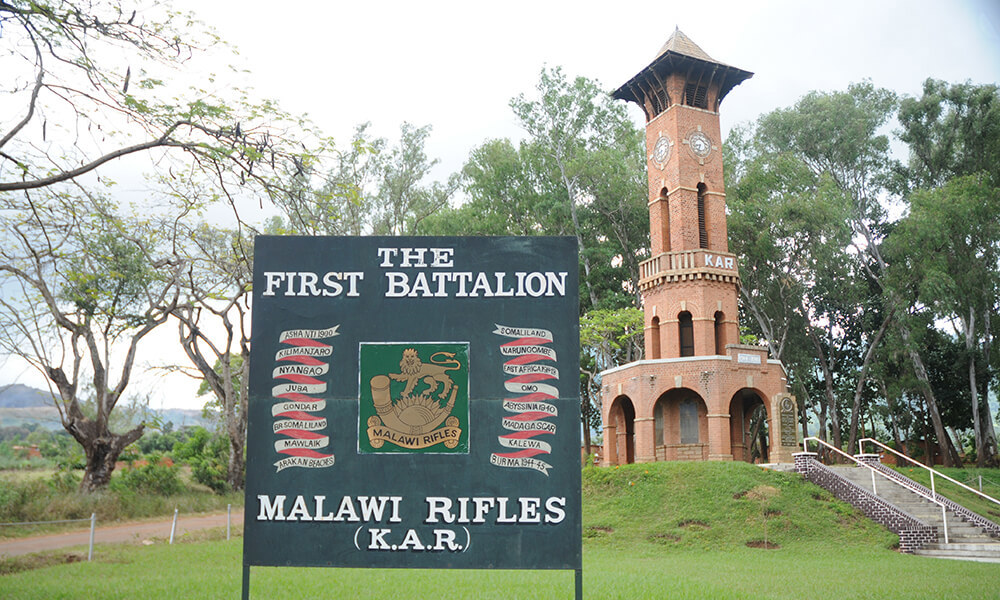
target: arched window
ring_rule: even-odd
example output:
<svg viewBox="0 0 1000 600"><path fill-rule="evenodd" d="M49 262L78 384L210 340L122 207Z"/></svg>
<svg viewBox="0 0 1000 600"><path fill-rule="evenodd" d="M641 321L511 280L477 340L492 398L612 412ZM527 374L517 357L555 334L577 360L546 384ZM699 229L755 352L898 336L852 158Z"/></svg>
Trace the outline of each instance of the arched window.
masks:
<svg viewBox="0 0 1000 600"><path fill-rule="evenodd" d="M704 183L699 183L697 187L697 206L700 248L708 248L707 215L706 216L705 196L707 188Z"/></svg>
<svg viewBox="0 0 1000 600"><path fill-rule="evenodd" d="M667 189L663 188L660 192L659 198L659 202L661 218L661 238L664 253L671 251L670 234L670 215L668 193Z"/></svg>
<svg viewBox="0 0 1000 600"><path fill-rule="evenodd" d="M685 357L694 355L694 347L693 324L691 312L685 311L680 313L678 317L679 323L680 356Z"/></svg>
<svg viewBox="0 0 1000 600"><path fill-rule="evenodd" d="M723 325L724 319L724 315L720 310L715 313L714 331L715 333L715 355L724 355L725 343Z"/></svg>
<svg viewBox="0 0 1000 600"><path fill-rule="evenodd" d="M660 333L660 322L659 317L653 317L649 334L651 338L650 341L650 350L651 356L648 358L657 359L661 358Z"/></svg>

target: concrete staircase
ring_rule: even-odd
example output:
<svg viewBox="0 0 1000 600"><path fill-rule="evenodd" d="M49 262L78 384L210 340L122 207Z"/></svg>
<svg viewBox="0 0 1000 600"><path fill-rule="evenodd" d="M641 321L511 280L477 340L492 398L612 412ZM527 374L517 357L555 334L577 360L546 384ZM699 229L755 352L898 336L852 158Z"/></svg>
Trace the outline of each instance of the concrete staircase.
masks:
<svg viewBox="0 0 1000 600"><path fill-rule="evenodd" d="M944 511L947 519L949 543L944 543L944 530L941 506L934 503L897 483L876 475L875 482L875 492L877 496L925 524L937 527L940 542L925 545L914 553L924 556L982 562L1000 563L1000 539L992 537L984 530L963 520L959 515L950 510ZM871 471L867 468L852 465L831 467L832 471L868 491L873 491Z"/></svg>

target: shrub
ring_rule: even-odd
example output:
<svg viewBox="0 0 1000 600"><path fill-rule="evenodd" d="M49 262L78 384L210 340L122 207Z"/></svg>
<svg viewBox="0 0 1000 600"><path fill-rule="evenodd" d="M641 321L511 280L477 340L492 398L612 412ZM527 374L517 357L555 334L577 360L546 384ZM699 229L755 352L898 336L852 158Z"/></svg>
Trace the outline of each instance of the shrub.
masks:
<svg viewBox="0 0 1000 600"><path fill-rule="evenodd" d="M119 477L112 480L108 487L114 492L132 492L144 494L153 494L166 496L180 494L183 488L178 472L177 467L167 466L156 464L149 464L133 468L125 468Z"/></svg>
<svg viewBox="0 0 1000 600"><path fill-rule="evenodd" d="M203 448L201 454L190 458L189 462L192 467L192 476L195 481L208 487L218 494L226 493L229 489L227 478L228 472L229 445L227 439L220 435L215 435Z"/></svg>

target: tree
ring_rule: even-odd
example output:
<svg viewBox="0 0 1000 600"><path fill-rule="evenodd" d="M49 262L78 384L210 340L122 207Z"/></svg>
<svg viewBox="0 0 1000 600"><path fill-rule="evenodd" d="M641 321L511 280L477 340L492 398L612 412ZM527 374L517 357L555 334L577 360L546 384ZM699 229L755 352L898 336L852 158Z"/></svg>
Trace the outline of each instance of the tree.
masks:
<svg viewBox="0 0 1000 600"><path fill-rule="evenodd" d="M901 101L898 116L902 129L898 136L909 147L909 162L895 166L901 193L915 189L928 189L938 187L957 176L985 173L994 187L1000 185L1000 88L996 84L976 85L969 82L955 84L929 79L924 82L922 94L919 98L908 97Z"/></svg>
<svg viewBox="0 0 1000 600"><path fill-rule="evenodd" d="M847 224L850 205L830 176L814 170L791 151L770 149L761 141L759 128L734 129L726 143L728 225L733 252L739 256L741 280L741 309L748 313L775 358L782 361L790 373L790 385L797 385L804 408L809 406L807 382L822 373L820 391L825 400L815 407L819 423L819 437L826 440L827 418L833 419L833 441L840 443L840 426L833 378L838 366L842 323L847 317L840 308L850 306L851 302L831 302L835 296L850 297L853 279L849 277L850 261L844 252L850 243L851 230ZM824 331L823 323L832 326Z"/></svg>
<svg viewBox="0 0 1000 600"><path fill-rule="evenodd" d="M588 189L586 182L597 183L591 160L619 144L625 143L624 150L619 150L619 159L626 159L627 171L637 178L641 172L637 165L643 164L641 136L628 119L624 106L615 102L592 81L580 76L571 80L557 67L542 70L537 87L538 97L530 100L523 94L511 100L511 106L547 169L551 171L550 181L558 182L561 203L567 208L572 234L577 237L584 275L582 279L590 307L599 307L596 278L592 277L593 261L590 238L586 235L586 226L580 208L597 198L594 188ZM601 195L606 200L625 206L645 197L645 186L640 183L620 196ZM648 243L640 249L631 246L626 252L637 253L648 247ZM625 157L641 157L633 163ZM613 163L613 159L601 170L608 174L607 166ZM634 262L623 254L622 259Z"/></svg>
<svg viewBox="0 0 1000 600"><path fill-rule="evenodd" d="M249 297L252 281L252 244L236 232L220 230L203 224L188 232L187 237L184 277L181 282L183 298L171 312L178 322L178 332L181 345L202 379L204 388L212 393L220 411L229 446L229 453L226 480L232 490L244 489L244 452L246 439L250 344L249 319Z"/></svg>
<svg viewBox="0 0 1000 600"><path fill-rule="evenodd" d="M886 218L879 197L889 165L887 137L878 133L895 106L895 95L866 83L851 85L846 92L810 92L790 108L777 110L761 117L752 130L735 132L730 138L735 165L730 164L730 190L735 193L730 226L738 255L742 256L741 272L744 283L741 296L776 355L782 359L789 334L798 326L807 337L823 377L826 405L819 410L822 436L827 413L831 419L833 444L842 446L837 387L842 386L854 357L861 356L855 380L848 444L853 447L868 369L895 311L879 310L878 288L868 289L869 281L877 283L884 265L880 250ZM862 320L863 327L852 326Z"/></svg>
<svg viewBox="0 0 1000 600"><path fill-rule="evenodd" d="M322 187L314 190L304 185L275 201L283 213L282 228L290 232L311 235L414 235L421 233L424 220L446 207L458 184L456 176L444 183L426 181L439 160L427 157L425 146L431 130L431 126L417 127L405 122L401 125L399 142L391 146L386 138L372 138L368 132L370 124L366 123L357 127L349 147L337 153L334 167L324 176Z"/></svg>
<svg viewBox="0 0 1000 600"><path fill-rule="evenodd" d="M642 337L644 322L643 310L631 307L618 310L595 310L587 312L580 320L580 342L582 350L581 365L581 389L583 394L581 410L583 422L584 448L591 448L591 428L600 426L600 385L599 374L606 369L640 359L642 355Z"/></svg>
<svg viewBox="0 0 1000 600"><path fill-rule="evenodd" d="M1000 213L1000 189L989 186L987 174L954 177L942 186L931 190L918 190L910 195L910 213L894 231L891 240L894 245L896 276L916 283L918 300L930 308L937 317L951 320L965 343L969 396L971 404L978 466L995 466L997 451L995 433L985 423L993 420L988 410L982 415L983 404L976 372L977 359L981 356L979 341L987 335L988 322L982 316L994 312L1000 290L1000 225L995 217Z"/></svg>
<svg viewBox="0 0 1000 600"><path fill-rule="evenodd" d="M986 206L975 206L976 200L968 195L978 196L981 202L993 202L991 196L1000 185L1000 87L994 84L976 85L969 82L953 84L927 79L920 98L904 98L900 105L899 120L903 128L899 135L910 147L909 161L895 164L896 190L909 201L917 194L939 190L948 198L938 197L947 204L951 200L963 205L958 210L971 217ZM996 357L992 342L994 335L991 315L997 311L997 294L990 300L980 300L973 314L964 314L958 327L966 341L970 373L970 389L974 388L975 351L985 356L986 382L992 382ZM954 241L951 251L960 254L976 244L994 244L979 222L966 222L971 231L951 229L954 234L971 237ZM975 426L977 442L994 440L986 446L995 454L996 434L988 410L986 417ZM980 256L975 256L977 263L972 269L988 277L982 284L988 287L997 270L995 266L979 264ZM953 179L975 176L977 182L956 183L946 192ZM953 308L966 299L951 298ZM978 452L978 460L993 460ZM933 211L931 207L925 206L916 212ZM974 422L978 415L978 405L974 405ZM939 293L951 286L936 286ZM970 187L985 187L976 193ZM928 294L924 285L924 301Z"/></svg>
<svg viewBox="0 0 1000 600"><path fill-rule="evenodd" d="M94 2L1 0L0 25L3 30L0 69L5 74L0 89L5 106L21 106L15 117L0 122L0 193L36 189L63 184L100 172L102 167L126 155L154 155L162 174L207 180L230 203L242 195L257 193L269 199L288 193L296 181L310 175L330 144L305 121L282 112L273 102L251 102L246 92L224 100L208 89L194 88L175 98L176 90L166 83L180 71L198 68L188 62L197 54L222 42L211 32L198 30L203 26L188 15L179 14L163 4L145 5L116 0Z"/></svg>
<svg viewBox="0 0 1000 600"><path fill-rule="evenodd" d="M130 381L139 342L166 319L178 302L177 282L180 264L162 246L173 241L171 219L156 218L144 219L118 214L105 198L82 191L74 195L48 193L44 191L0 195L0 288L5 290L0 302L0 348L20 357L44 374L52 385L63 427L82 445L87 459L81 490L90 492L107 485L121 450L142 436L143 423L122 433L111 430L111 418ZM88 415L82 399L88 388L93 395L94 411Z"/></svg>
<svg viewBox="0 0 1000 600"><path fill-rule="evenodd" d="M0 200L3 204L3 272L21 294L3 301L3 345L41 369L58 390L65 425L87 450L89 463L82 489L93 490L106 484L118 452L141 432L141 427L121 435L111 433L106 421L128 383L138 342L179 306L177 284L183 268L178 227L209 202L228 202L241 222L237 203L249 198L274 201L294 195L305 202L325 185L317 180L333 144L304 119L285 113L273 102L252 100L248 91L239 89L221 95L208 87L227 87L193 58L226 45L189 15L179 14L163 3L133 4L117 0L59 3L0 0L0 72L5 73L0 88L4 106L15 109L0 121ZM90 190L113 185L104 167L130 155L148 157L155 200L141 209L144 219L121 214L115 203ZM84 363L90 370L99 409L92 420L80 411L78 398ZM182 90L170 83L180 71L201 73L204 86ZM117 381L108 374L117 362ZM327 194L343 193L335 186Z"/></svg>
<svg viewBox="0 0 1000 600"><path fill-rule="evenodd" d="M461 207L443 210L425 220L420 233L444 235L573 235L578 239L581 265L581 328L599 328L594 346L585 341L581 359L581 405L585 443L589 443L590 429L598 416L593 399L598 397L600 371L641 357L642 335L639 284L639 261L648 254L649 235L644 168L644 138L621 107L593 81L581 77L571 80L558 68L542 70L534 99L521 95L511 100L511 106L529 137L516 145L508 140L490 140L473 150L462 172L461 184L469 199Z"/></svg>
<svg viewBox="0 0 1000 600"><path fill-rule="evenodd" d="M421 222L447 205L458 184L454 176L445 185L435 181L428 185L420 184L438 162L437 158L430 161L426 155L424 147L431 130L430 125L418 128L404 122L401 127L399 144L388 150L382 159L378 192L378 200L375 204L372 219L372 232L377 235L414 235L418 233Z"/></svg>
<svg viewBox="0 0 1000 600"><path fill-rule="evenodd" d="M358 236L370 233L372 216L378 201L376 184L385 165L381 157L386 144L385 138L370 139L368 132L371 123L365 123L356 127L348 148L336 153L333 166L328 174L321 190L314 194L304 185L298 187L290 193L280 196L276 201L283 214L289 230L306 235L349 235Z"/></svg>

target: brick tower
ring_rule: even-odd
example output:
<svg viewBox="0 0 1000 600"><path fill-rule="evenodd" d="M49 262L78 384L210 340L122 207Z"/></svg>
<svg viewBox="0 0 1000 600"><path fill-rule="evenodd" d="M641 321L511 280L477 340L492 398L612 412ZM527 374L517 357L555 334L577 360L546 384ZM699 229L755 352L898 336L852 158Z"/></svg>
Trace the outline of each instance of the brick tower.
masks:
<svg viewBox="0 0 1000 600"><path fill-rule="evenodd" d="M752 73L715 61L678 29L671 35L651 64L614 92L615 98L637 103L647 116L646 141L652 257L640 265L640 283L645 315L645 359L602 373L602 415L605 426L603 464L664 460L790 460L791 449L783 451L782 439L791 446L795 443L795 417L784 414L795 407L787 392L784 369L778 361L769 360L766 347L739 345L738 310L739 277L736 256L728 252L719 109L721 101L732 88L750 77Z"/></svg>

